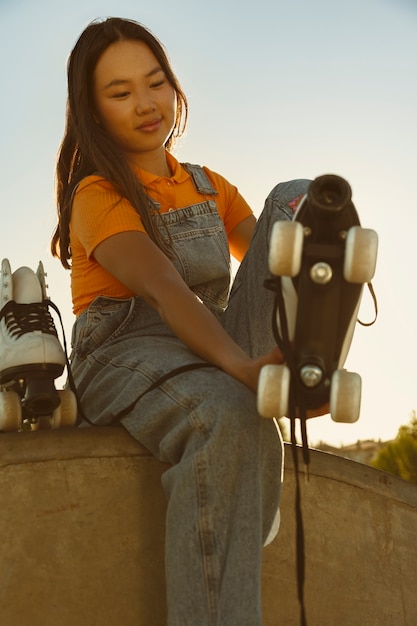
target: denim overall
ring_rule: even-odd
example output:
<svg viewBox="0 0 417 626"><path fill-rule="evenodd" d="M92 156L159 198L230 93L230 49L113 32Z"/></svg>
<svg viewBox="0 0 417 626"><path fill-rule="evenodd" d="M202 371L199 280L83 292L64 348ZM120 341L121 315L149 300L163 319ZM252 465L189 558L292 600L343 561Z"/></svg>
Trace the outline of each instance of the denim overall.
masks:
<svg viewBox="0 0 417 626"><path fill-rule="evenodd" d="M274 536L282 479L282 441L275 421L261 418L257 412L255 394L240 382L215 367L195 369L170 378L135 402L152 384L174 369L202 361L181 342L153 309L142 298L118 299L99 296L76 320L73 331L72 371L84 412L92 422L103 425L110 424L124 412L121 424L160 460L170 464L162 479L168 502L166 525L166 577L169 626L261 626L261 556L263 544ZM201 167L186 165L201 196L201 203L162 214L162 233L169 231L175 258L173 262L193 292L210 308L233 338L253 357L263 354L275 345L271 330L273 294L262 286L268 274L267 262L269 236L272 225L277 219L291 219L290 201L307 191L309 181L301 180L279 184L269 195L255 231L250 248L239 268L230 294L230 258L226 233L215 202L216 193Z"/></svg>

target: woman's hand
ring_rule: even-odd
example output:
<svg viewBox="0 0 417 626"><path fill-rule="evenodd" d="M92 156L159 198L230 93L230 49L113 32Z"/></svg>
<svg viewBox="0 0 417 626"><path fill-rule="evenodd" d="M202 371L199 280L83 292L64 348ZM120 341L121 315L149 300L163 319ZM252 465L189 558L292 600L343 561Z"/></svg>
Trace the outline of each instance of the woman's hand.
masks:
<svg viewBox="0 0 417 626"><path fill-rule="evenodd" d="M250 359L246 365L242 370L241 376L238 374L234 376L236 377L253 391L257 394L259 375L263 366L270 364L281 364L284 362L284 358L280 350L276 347L268 353L255 359Z"/></svg>

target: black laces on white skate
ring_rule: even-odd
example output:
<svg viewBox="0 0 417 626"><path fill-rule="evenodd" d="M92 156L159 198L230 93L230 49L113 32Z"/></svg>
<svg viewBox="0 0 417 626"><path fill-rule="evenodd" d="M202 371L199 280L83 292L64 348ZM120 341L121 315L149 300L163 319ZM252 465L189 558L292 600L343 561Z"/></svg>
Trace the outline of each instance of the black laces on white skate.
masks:
<svg viewBox="0 0 417 626"><path fill-rule="evenodd" d="M290 371L289 409L288 416L291 426L291 444L296 486L295 506L296 518L296 540L297 578L298 596L301 613L300 620L301 626L307 626L304 599L305 561L304 531L301 504L298 449L296 438L296 423L299 419L302 442L302 453L308 477L310 458L307 434L307 409L303 406L297 406L296 390L294 382L297 376L288 328L288 323L282 285L282 280L279 275L264 281L264 286L275 293L275 299L272 316L272 327L274 338L285 359L286 364ZM366 283L374 304L375 315L373 320L367 323L357 320L362 326L370 326L374 324L378 315L378 305L376 295L371 283ZM280 327L278 329L278 318Z"/></svg>
<svg viewBox="0 0 417 626"><path fill-rule="evenodd" d="M370 322L363 322L359 319L357 320L359 324L365 327L367 327L371 326L376 322L378 315L378 304L377 297L375 291L371 282L366 284L368 285L367 286L371 296L374 306L374 319Z"/></svg>
<svg viewBox="0 0 417 626"><path fill-rule="evenodd" d="M183 373L202 368L211 368L216 366L206 362L190 363L167 372L155 381L137 397L134 401L118 414L113 419L107 426L112 426L116 423L118 423L132 411L138 403L145 395L161 386L165 382ZM75 397L77 405L77 427L83 421L94 427L103 427L103 424L96 423L89 419L83 410L72 373L71 366L69 360L67 346L62 317L58 307L51 301L47 299L46 304L54 310L57 314L60 322L63 338L62 342L66 361L68 384Z"/></svg>
<svg viewBox="0 0 417 626"><path fill-rule="evenodd" d="M68 384L75 397L77 406L77 419L76 426L83 420L94 426L95 424L88 419L85 415L82 408L81 403L72 374L71 367L69 359L64 327L62 316L57 305L48 299L44 301L45 306L53 309L57 315L59 320L62 334L62 344L65 357L66 366L67 370ZM54 325L55 333L56 335L56 330ZM52 324L54 324L52 318Z"/></svg>
<svg viewBox="0 0 417 626"><path fill-rule="evenodd" d="M296 393L295 387L296 373L288 328L288 324L281 277L277 276L264 281L264 286L275 293L275 299L272 316L272 327L274 338L285 359L286 364L291 373L290 380L289 405L288 417L290 421L291 435L291 445L294 467L294 471L296 487L295 502L296 528L296 547L297 581L298 598L300 607L300 626L307 626L304 597L305 567L304 527L302 514L298 451L296 437L296 420L299 419L301 431L303 459L308 472L310 460L309 449L307 437L307 415L304 407L298 407L299 417L296 416L297 412ZM279 331L277 317L279 316L280 329Z"/></svg>
<svg viewBox="0 0 417 626"><path fill-rule="evenodd" d="M51 315L48 309L49 301L45 301L36 303L23 304L17 303L13 300L6 303L0 313L0 319L4 318L5 323L7 330L11 337L17 339L28 333L34 332L38 332L55 336L57 335L55 326Z"/></svg>

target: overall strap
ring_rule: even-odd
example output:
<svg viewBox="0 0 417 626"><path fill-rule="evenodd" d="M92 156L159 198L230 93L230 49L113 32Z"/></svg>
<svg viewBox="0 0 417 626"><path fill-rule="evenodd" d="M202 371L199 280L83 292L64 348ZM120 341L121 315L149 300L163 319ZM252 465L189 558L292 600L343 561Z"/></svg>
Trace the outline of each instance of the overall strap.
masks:
<svg viewBox="0 0 417 626"><path fill-rule="evenodd" d="M199 165L192 164L188 163L182 163L182 165L190 175L192 179L194 185L196 189L199 193L204 194L217 195L218 191L214 188L209 179L206 173L203 168Z"/></svg>

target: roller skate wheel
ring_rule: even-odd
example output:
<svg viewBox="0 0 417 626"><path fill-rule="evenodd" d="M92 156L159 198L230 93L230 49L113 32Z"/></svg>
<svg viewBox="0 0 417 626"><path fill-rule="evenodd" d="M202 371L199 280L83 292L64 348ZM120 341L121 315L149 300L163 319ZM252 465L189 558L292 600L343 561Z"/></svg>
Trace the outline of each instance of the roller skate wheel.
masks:
<svg viewBox="0 0 417 626"><path fill-rule="evenodd" d="M73 392L69 390L59 390L58 392L60 400L60 405L54 410L50 419L51 428L54 429L58 428L75 426L77 418L77 404L75 396Z"/></svg>
<svg viewBox="0 0 417 626"><path fill-rule="evenodd" d="M0 391L0 431L6 432L13 431L17 431L21 428L22 422L22 410L19 395L14 391Z"/></svg>
<svg viewBox="0 0 417 626"><path fill-rule="evenodd" d="M290 382L290 372L287 366L270 364L265 366L261 369L258 386L257 405L260 415L267 418L280 418L287 414L288 410L288 405Z"/></svg>
<svg viewBox="0 0 417 626"><path fill-rule="evenodd" d="M349 229L346 237L344 267L344 277L347 282L361 284L369 283L373 278L375 271L377 257L378 241L377 233L371 229L366 229L359 226L354 226Z"/></svg>
<svg viewBox="0 0 417 626"><path fill-rule="evenodd" d="M336 422L347 423L353 423L357 421L360 413L361 395L361 377L356 373L343 370L336 370L333 374L331 382L330 399L330 412L332 420Z"/></svg>
<svg viewBox="0 0 417 626"><path fill-rule="evenodd" d="M296 221L278 221L273 226L270 243L269 260L269 268L272 274L276 276L287 276L292 277L299 274L301 266L304 235L303 227L301 223Z"/></svg>

